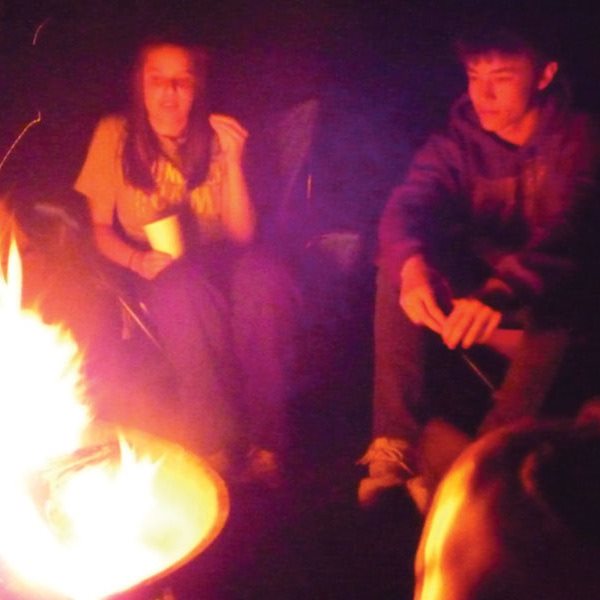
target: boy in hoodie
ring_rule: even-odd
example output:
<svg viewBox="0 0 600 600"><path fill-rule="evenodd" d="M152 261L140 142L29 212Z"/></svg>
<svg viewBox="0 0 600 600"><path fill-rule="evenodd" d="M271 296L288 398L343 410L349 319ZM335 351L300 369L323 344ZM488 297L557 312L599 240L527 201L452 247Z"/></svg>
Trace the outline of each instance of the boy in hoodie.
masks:
<svg viewBox="0 0 600 600"><path fill-rule="evenodd" d="M517 326L522 332L501 385L494 390L492 407L480 426L479 433L538 413L552 384L571 335L574 313L580 304L581 290L578 283L586 251L585 236L596 199L596 143L588 116L570 111L556 80L559 65L525 34L496 24L461 38L456 47L468 79L467 92L454 103L446 132L432 136L415 157L404 182L393 191L382 216L379 232L379 266L375 314L375 366L373 439L361 463L368 467L368 476L360 481L359 502L365 507L379 498L381 491L403 485L422 470L418 449L422 428L432 416L425 390L426 359L435 345L448 355L466 352L472 346L489 342L503 326Z"/></svg>

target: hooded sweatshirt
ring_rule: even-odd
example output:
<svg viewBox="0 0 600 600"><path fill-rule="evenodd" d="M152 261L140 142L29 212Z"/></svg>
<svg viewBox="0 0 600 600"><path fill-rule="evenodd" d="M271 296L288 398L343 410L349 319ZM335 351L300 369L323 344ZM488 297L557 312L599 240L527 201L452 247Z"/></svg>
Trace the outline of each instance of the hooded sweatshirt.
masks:
<svg viewBox="0 0 600 600"><path fill-rule="evenodd" d="M415 156L404 182L394 190L383 212L379 230L379 266L396 282L406 258L421 253L430 265L454 264L453 269L466 279L476 271L477 286L468 293L496 309L503 310L531 304L572 287L581 273L585 255L590 253L590 233L600 199L597 193L598 138L589 116L569 111L558 93L545 97L536 131L523 146L515 146L482 129L467 94L460 97L453 106L447 131L431 137Z"/></svg>

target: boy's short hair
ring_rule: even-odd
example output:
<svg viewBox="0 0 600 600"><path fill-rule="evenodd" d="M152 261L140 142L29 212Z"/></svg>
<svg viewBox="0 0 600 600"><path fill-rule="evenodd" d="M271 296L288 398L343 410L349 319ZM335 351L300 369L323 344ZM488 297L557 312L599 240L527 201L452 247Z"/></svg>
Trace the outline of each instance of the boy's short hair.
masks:
<svg viewBox="0 0 600 600"><path fill-rule="evenodd" d="M553 34L554 26L546 19L539 18L534 19L528 15L520 15L510 12L489 11L470 18L462 23L459 33L454 38L453 46L457 57L463 64L475 57L494 52L505 54L529 54L536 64L542 65L557 58L558 46L551 47L551 44L557 44L557 35Z"/></svg>

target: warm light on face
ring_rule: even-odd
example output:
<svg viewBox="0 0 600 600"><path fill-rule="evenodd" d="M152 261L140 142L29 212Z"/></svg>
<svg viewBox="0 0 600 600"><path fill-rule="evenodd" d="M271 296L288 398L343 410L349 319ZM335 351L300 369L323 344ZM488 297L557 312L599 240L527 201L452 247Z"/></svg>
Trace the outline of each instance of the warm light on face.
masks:
<svg viewBox="0 0 600 600"><path fill-rule="evenodd" d="M443 483L431 512L420 546L417 559L418 583L414 598L420 600L441 600L445 597L444 575L442 571L442 552L449 533L456 523L461 514L466 496L466 485L469 474L474 466L467 464L460 469L454 469Z"/></svg>
<svg viewBox="0 0 600 600"><path fill-rule="evenodd" d="M534 424L527 422L486 434L470 445L457 460L440 485L424 527L415 563L415 600L591 600L599 597L600 581L597 568L600 551L595 523L598 511L598 490L594 485L600 436L597 424L580 426L564 421Z"/></svg>
<svg viewBox="0 0 600 600"><path fill-rule="evenodd" d="M482 128L494 133L510 142L518 144L523 143L531 134L536 123L533 116L535 94L549 85L554 73L541 73L536 69L532 58L525 54L508 55L495 52L477 57L467 61L466 68L468 83L468 93Z"/></svg>
<svg viewBox="0 0 600 600"><path fill-rule="evenodd" d="M476 469L476 456L468 450L452 468L440 486L429 514L421 539L415 565L416 577L415 600L476 600L477 592L497 561L499 552L489 510L488 495L473 494L471 481Z"/></svg>
<svg viewBox="0 0 600 600"><path fill-rule="evenodd" d="M147 50L142 70L143 90L144 103L151 126L158 135L170 137L177 137L183 134L187 126L189 114L193 103L197 84L195 77L193 59L190 53L181 47L172 45L162 45Z"/></svg>

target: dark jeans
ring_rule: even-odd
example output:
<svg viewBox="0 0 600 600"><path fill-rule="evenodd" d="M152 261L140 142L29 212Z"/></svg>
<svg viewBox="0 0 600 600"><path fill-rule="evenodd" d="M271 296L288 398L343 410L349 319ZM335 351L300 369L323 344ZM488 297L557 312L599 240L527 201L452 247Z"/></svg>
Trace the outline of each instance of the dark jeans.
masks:
<svg viewBox="0 0 600 600"><path fill-rule="evenodd" d="M227 247L217 247L176 262L152 281L137 281L138 287L174 372L177 390L172 409L180 412L189 430L187 436L193 436L192 446L199 452L213 452L229 445L240 446L245 442L280 451L287 441L286 405L291 393L291 374L295 352L296 324L299 311L296 287L285 269L272 258L257 250L244 251Z"/></svg>
<svg viewBox="0 0 600 600"><path fill-rule="evenodd" d="M437 335L422 327L414 326L399 306L399 289L380 272L377 281L375 316L375 354L373 435L402 438L416 443L424 424L431 418L434 399L427 396L426 378L433 369L445 369L444 362L460 359L459 350L450 351L445 348ZM483 425L488 428L510 422L524 416L537 414L554 380L570 338L569 329L559 327L548 328L535 325L531 319L526 319L523 325L523 337L500 385L493 394L493 405Z"/></svg>

